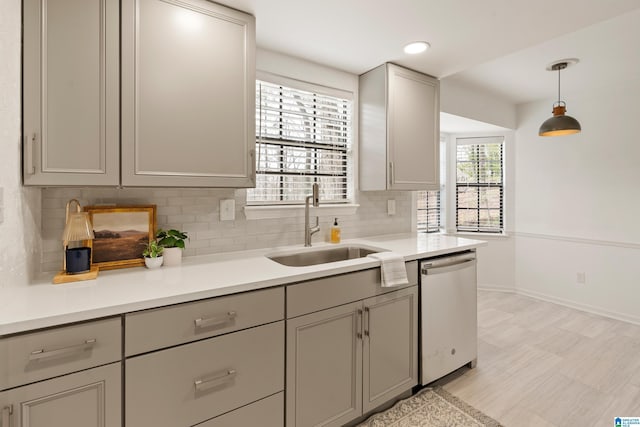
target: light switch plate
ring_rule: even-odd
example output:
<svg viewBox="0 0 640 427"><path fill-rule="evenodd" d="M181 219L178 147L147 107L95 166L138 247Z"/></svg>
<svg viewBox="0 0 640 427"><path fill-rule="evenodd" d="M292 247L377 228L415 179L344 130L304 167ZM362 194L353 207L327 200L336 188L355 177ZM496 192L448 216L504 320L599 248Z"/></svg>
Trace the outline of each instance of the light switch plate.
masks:
<svg viewBox="0 0 640 427"><path fill-rule="evenodd" d="M396 200L394 199L390 199L392 200L388 200L387 205L387 211L388 215L395 215L396 213Z"/></svg>
<svg viewBox="0 0 640 427"><path fill-rule="evenodd" d="M221 199L220 202L220 220L224 221L235 220L235 199Z"/></svg>

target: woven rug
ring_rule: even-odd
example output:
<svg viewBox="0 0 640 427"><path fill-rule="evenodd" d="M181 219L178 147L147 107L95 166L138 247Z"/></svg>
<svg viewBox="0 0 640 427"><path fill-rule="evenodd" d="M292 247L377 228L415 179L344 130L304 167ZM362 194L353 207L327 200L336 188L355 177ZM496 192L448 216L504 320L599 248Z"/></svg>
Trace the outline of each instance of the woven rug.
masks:
<svg viewBox="0 0 640 427"><path fill-rule="evenodd" d="M501 424L439 387L435 388L425 388L418 393L404 400L399 401L391 408L384 412L373 415L357 427L502 427Z"/></svg>

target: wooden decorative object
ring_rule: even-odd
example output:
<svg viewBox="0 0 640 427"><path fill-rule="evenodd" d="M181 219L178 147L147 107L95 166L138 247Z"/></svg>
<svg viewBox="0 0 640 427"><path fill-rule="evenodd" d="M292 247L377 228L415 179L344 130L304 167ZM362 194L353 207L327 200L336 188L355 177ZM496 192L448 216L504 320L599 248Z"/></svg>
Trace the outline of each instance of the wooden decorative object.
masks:
<svg viewBox="0 0 640 427"><path fill-rule="evenodd" d="M137 266L144 266L144 260L142 252L146 244L155 238L156 226L156 205L138 205L136 206L87 206L83 209L88 212L92 222L95 236L92 242L92 265L98 266L102 270L125 268Z"/></svg>
<svg viewBox="0 0 640 427"><path fill-rule="evenodd" d="M63 270L59 272L54 276L53 280L53 284L58 284L74 282L78 281L91 280L96 279L98 275L99 267L97 266L91 266L90 271L84 273L72 274L68 274Z"/></svg>

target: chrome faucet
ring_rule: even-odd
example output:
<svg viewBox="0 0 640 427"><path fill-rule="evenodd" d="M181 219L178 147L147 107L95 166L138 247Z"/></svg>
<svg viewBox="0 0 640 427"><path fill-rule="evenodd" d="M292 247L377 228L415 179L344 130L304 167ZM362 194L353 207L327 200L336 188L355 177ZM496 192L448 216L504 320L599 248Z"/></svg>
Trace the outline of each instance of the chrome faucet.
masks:
<svg viewBox="0 0 640 427"><path fill-rule="evenodd" d="M312 199L312 204L315 208L319 206L319 185L315 182L312 187L312 195L307 196L305 199L305 241L304 246L307 247L313 246L311 244L311 239L312 235L320 230L319 219L316 215L316 221L315 226L311 227L310 225L309 212L309 203Z"/></svg>

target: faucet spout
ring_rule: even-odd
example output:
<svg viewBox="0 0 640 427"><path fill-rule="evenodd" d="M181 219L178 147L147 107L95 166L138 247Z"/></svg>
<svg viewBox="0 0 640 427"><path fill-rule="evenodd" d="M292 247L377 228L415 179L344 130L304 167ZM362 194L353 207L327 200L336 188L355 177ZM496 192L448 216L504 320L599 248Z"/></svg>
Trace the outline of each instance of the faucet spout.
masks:
<svg viewBox="0 0 640 427"><path fill-rule="evenodd" d="M319 220L320 219L316 216L315 226L310 226L309 210L310 202L315 207L319 207L319 185L315 182L312 187L312 195L307 196L305 199L305 240L304 247L311 247L311 239L312 235L320 231Z"/></svg>

